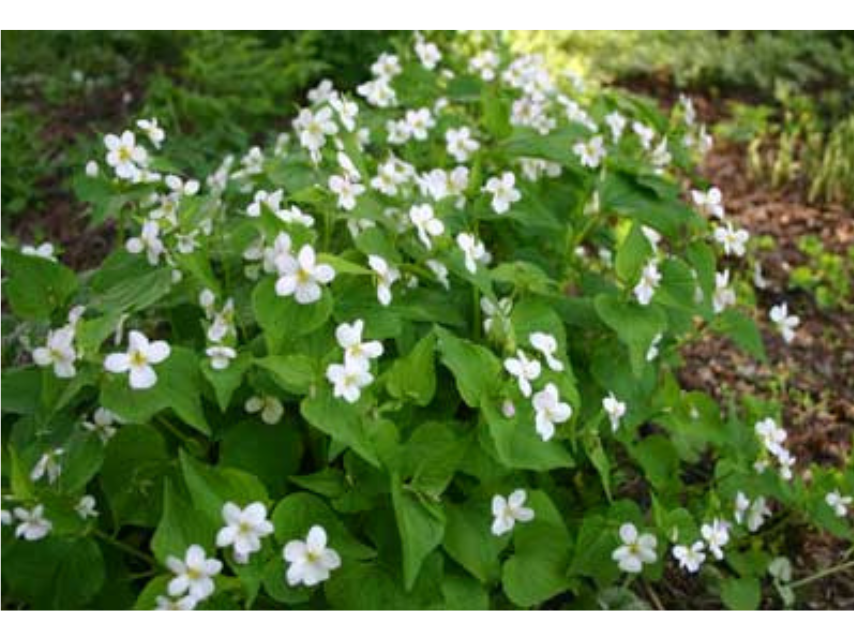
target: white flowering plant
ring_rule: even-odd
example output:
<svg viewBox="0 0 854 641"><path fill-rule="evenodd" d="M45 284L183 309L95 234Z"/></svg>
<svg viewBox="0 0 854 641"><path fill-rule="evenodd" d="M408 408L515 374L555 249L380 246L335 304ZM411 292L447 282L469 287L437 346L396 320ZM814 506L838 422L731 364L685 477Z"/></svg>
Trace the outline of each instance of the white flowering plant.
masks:
<svg viewBox="0 0 854 641"><path fill-rule="evenodd" d="M605 607L640 580L651 590L669 572L682 572L731 607L759 607L769 562L782 551L769 521L800 520L850 542L854 472L801 466L788 448L777 405L757 402L722 408L708 395L679 386L680 348L708 331L727 335L757 360L766 358L751 308L736 299L750 238L727 219L721 191L698 183L692 166L710 142L683 100L670 117L629 94L584 88L549 73L540 58L487 50L467 58L418 36L415 48L384 54L371 68L372 78L349 94L321 82L293 123L269 148L254 147L203 178L169 160L170 137L152 116L104 139L104 152L77 180L77 192L117 226L121 245L97 268L77 275L50 251L3 246L4 301L14 318L4 319L3 426L3 584L16 601L34 607L236 608L376 608ZM792 341L798 328L784 308L774 318Z"/></svg>

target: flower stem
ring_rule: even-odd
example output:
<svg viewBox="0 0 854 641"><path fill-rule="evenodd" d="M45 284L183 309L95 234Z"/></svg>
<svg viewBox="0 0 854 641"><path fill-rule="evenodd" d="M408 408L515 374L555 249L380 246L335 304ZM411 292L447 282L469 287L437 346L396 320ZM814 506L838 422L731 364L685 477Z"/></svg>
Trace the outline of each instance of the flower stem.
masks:
<svg viewBox="0 0 854 641"><path fill-rule="evenodd" d="M107 534L99 530L92 530L95 537L125 553L138 559L152 566L157 565L157 561L151 556L123 542L113 538Z"/></svg>
<svg viewBox="0 0 854 641"><path fill-rule="evenodd" d="M849 561L827 568L809 576L789 584L790 588L795 589L806 585L820 579L854 567L854 560L849 560Z"/></svg>

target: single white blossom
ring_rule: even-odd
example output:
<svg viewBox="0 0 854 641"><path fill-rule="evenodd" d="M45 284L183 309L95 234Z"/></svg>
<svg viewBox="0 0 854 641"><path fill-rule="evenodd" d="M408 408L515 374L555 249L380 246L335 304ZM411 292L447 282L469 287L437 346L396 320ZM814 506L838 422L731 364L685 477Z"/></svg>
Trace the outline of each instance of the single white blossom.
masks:
<svg viewBox="0 0 854 641"><path fill-rule="evenodd" d="M391 288L394 283L400 279L400 272L397 268L390 266L386 260L380 256L371 254L368 257L369 266L375 274L377 278L377 297L382 306L388 306L392 300L392 293Z"/></svg>
<svg viewBox="0 0 854 641"><path fill-rule="evenodd" d="M560 401L557 388L554 384L548 383L544 389L534 395L532 401L535 414L536 431L545 442L553 437L555 430L555 424L565 423L572 416L572 409L569 404Z"/></svg>
<svg viewBox="0 0 854 641"><path fill-rule="evenodd" d="M531 396L532 391L531 382L537 379L541 373L541 366L539 361L535 359L529 359L522 350L517 350L517 358L509 358L504 361L504 367L506 371L516 378L520 391L526 398Z"/></svg>
<svg viewBox="0 0 854 641"><path fill-rule="evenodd" d="M362 335L365 322L361 319L357 319L352 324L342 323L336 329L335 336L339 345L344 351L345 361L360 365L365 369L369 367L371 359L379 358L383 353L383 347L380 341L374 341L362 342Z"/></svg>
<svg viewBox="0 0 854 641"><path fill-rule="evenodd" d="M486 255L486 251L482 242L473 235L462 231L456 238L457 244L463 253L466 269L472 274L476 273L477 267L477 262L483 259Z"/></svg>
<svg viewBox="0 0 854 641"><path fill-rule="evenodd" d="M342 398L349 403L354 403L360 399L362 389L373 382L373 377L369 370L367 361L353 360L345 360L344 364L329 364L326 374L328 381L333 384L333 395L337 398Z"/></svg>
<svg viewBox="0 0 854 641"><path fill-rule="evenodd" d="M145 166L148 157L145 148L136 144L135 135L130 131L126 131L119 137L113 134L105 135L104 142L107 149L106 159L107 165L113 167L118 178L135 181L141 176L141 167Z"/></svg>
<svg viewBox="0 0 854 641"><path fill-rule="evenodd" d="M74 508L80 518L85 520L98 517L99 513L96 508L96 501L94 497L90 495L84 495L77 503Z"/></svg>
<svg viewBox="0 0 854 641"><path fill-rule="evenodd" d="M491 529L493 535L500 536L508 532L512 531L517 521L524 523L532 521L535 516L534 510L524 505L527 499L527 495L525 489L517 489L506 498L500 495L495 495L492 500L492 513L494 518Z"/></svg>
<svg viewBox="0 0 854 641"><path fill-rule="evenodd" d="M573 147L573 151L579 159L582 166L592 169L597 169L607 154L604 146L602 136L595 136L588 141L576 143Z"/></svg>
<svg viewBox="0 0 854 641"><path fill-rule="evenodd" d="M657 558L656 550L657 540L654 535L647 533L639 535L636 526L631 523L624 523L619 530L619 536L623 544L612 552L612 559L617 562L620 570L629 573L641 573L644 564L653 564Z"/></svg>
<svg viewBox="0 0 854 641"><path fill-rule="evenodd" d="M75 362L77 358L77 353L74 347L74 331L69 325L56 330L49 331L45 346L36 348L32 353L33 361L40 367L52 366L55 375L59 378L73 378L76 374Z"/></svg>
<svg viewBox="0 0 854 641"><path fill-rule="evenodd" d="M833 509L836 516L843 518L847 516L849 507L854 499L850 496L843 496L837 489L826 494L825 501L828 506Z"/></svg>
<svg viewBox="0 0 854 641"><path fill-rule="evenodd" d="M736 297L735 290L730 285L730 271L727 269L722 272L716 272L715 277L715 290L712 301L713 305L713 309L716 314L723 312L727 308L736 305Z"/></svg>
<svg viewBox="0 0 854 641"><path fill-rule="evenodd" d="M20 250L23 255L41 258L52 262L56 262L55 251L54 245L49 242L44 242L37 246L23 245Z"/></svg>
<svg viewBox="0 0 854 641"><path fill-rule="evenodd" d="M437 46L433 43L423 40L419 40L415 45L415 51L422 65L429 70L433 70L442 58L442 55Z"/></svg>
<svg viewBox="0 0 854 641"><path fill-rule="evenodd" d="M164 340L150 341L140 332L133 330L129 333L129 345L127 353L114 353L107 355L103 365L108 372L119 373L129 372L129 384L132 389L147 389L153 387L157 381L157 375L152 365L160 363L167 359L171 352L170 346Z"/></svg>
<svg viewBox="0 0 854 641"><path fill-rule="evenodd" d="M137 126L148 138L154 146L155 148L159 149L165 139L165 131L159 126L157 118L149 119L141 119L136 121Z"/></svg>
<svg viewBox="0 0 854 641"><path fill-rule="evenodd" d="M469 127L462 127L458 129L448 129L445 134L447 152L458 162L462 163L467 161L473 153L479 149L480 145L472 136Z"/></svg>
<svg viewBox="0 0 854 641"><path fill-rule="evenodd" d="M639 304L644 306L649 305L662 278L656 259L652 259L645 264L639 281L633 290L633 292Z"/></svg>
<svg viewBox="0 0 854 641"><path fill-rule="evenodd" d="M226 525L217 532L216 543L217 547L233 547L235 559L238 563L247 563L251 554L261 549L262 539L273 532L273 525L267 518L267 511L263 503L257 502L251 503L243 509L231 502L226 502L223 506L221 514Z"/></svg>
<svg viewBox="0 0 854 641"><path fill-rule="evenodd" d="M222 345L214 345L206 348L206 354L210 359L210 363L213 370L223 370L228 368L231 362L237 355L236 350L231 347Z"/></svg>
<svg viewBox="0 0 854 641"><path fill-rule="evenodd" d="M222 563L214 558L207 558L205 551L200 545L194 544L187 549L183 560L173 556L167 556L166 563L168 569L176 575L168 584L167 589L169 596L176 597L186 594L198 601L204 600L214 592L215 586L213 577L219 574L222 568Z"/></svg>
<svg viewBox="0 0 854 641"><path fill-rule="evenodd" d="M35 482L46 476L49 483L54 485L62 471L61 459L64 453L64 448L55 448L44 453L39 459L31 471L30 479Z"/></svg>
<svg viewBox="0 0 854 641"><path fill-rule="evenodd" d="M771 320L781 334L786 343L791 343L795 337L795 329L800 325L800 320L798 316L788 313L788 308L786 302L772 307L769 314Z"/></svg>
<svg viewBox="0 0 854 641"><path fill-rule="evenodd" d="M619 427L621 419L625 415L627 408L625 403L618 400L611 391L608 396L603 399L602 404L605 411L608 417L613 431L616 432Z"/></svg>
<svg viewBox="0 0 854 641"><path fill-rule="evenodd" d="M277 295L285 297L293 295L297 303L305 305L318 301L322 295L321 284L328 284L335 278L335 270L328 264L317 264L314 249L309 245L304 245L300 250L296 258L291 255L278 256L276 260L276 266L280 275L275 285Z"/></svg>
<svg viewBox="0 0 854 641"><path fill-rule="evenodd" d="M723 220L725 216L725 210L722 201L722 192L716 187L712 187L706 192L695 190L691 191L692 200L700 211L719 220Z"/></svg>
<svg viewBox="0 0 854 641"><path fill-rule="evenodd" d="M144 222L139 236L130 238L126 241L125 246L126 250L130 253L136 254L145 252L147 260L151 266L158 265L160 257L165 251L165 247L160 237L161 230L157 221L149 219Z"/></svg>
<svg viewBox="0 0 854 641"><path fill-rule="evenodd" d="M542 332L534 332L529 335L529 341L532 347L542 354L548 367L553 371L559 372L564 370L564 364L554 356L558 349L558 344L556 339L553 335Z"/></svg>
<svg viewBox="0 0 854 641"><path fill-rule="evenodd" d="M98 407L94 413L91 421L83 421L82 425L85 429L98 435L101 440L105 443L111 439L115 434L117 430L116 425L121 423L121 419L111 411L102 407Z"/></svg>
<svg viewBox="0 0 854 641"><path fill-rule="evenodd" d="M445 228L443 223L435 215L432 206L427 204L412 206L409 213L410 220L417 230L418 236L421 241L428 250L432 248L431 237L435 237L439 236L443 233Z"/></svg>
<svg viewBox="0 0 854 641"><path fill-rule="evenodd" d="M709 550L717 560L721 560L725 557L722 549L729 541L729 524L716 518L710 523L701 525L701 534L707 545Z"/></svg>
<svg viewBox="0 0 854 641"><path fill-rule="evenodd" d="M290 586L305 585L309 588L329 579L331 571L341 567L341 559L338 553L327 545L327 533L321 525L315 525L310 528L306 540L294 540L287 543L283 550L283 558L290 564L286 573L287 582Z"/></svg>
<svg viewBox="0 0 854 641"><path fill-rule="evenodd" d="M30 510L20 507L16 507L13 511L14 516L18 521L15 531L15 537L29 541L34 541L39 540L47 536L52 529L52 522L44 517L44 505L37 505Z"/></svg>
<svg viewBox="0 0 854 641"><path fill-rule="evenodd" d="M277 424L284 414L284 407L280 400L272 396L264 395L266 396L253 396L248 399L244 406L245 411L249 413L256 413L260 412L262 421L267 424L272 425Z"/></svg>
<svg viewBox="0 0 854 641"><path fill-rule="evenodd" d="M714 238L723 248L726 255L734 255L740 257L744 255L746 250L746 244L749 239L749 233L743 229L736 229L728 222L723 225L717 226L714 231Z"/></svg>
<svg viewBox="0 0 854 641"><path fill-rule="evenodd" d="M698 572L706 557L703 551L706 544L702 541L698 541L689 547L682 545L675 546L672 550L672 554L678 562L680 567L686 570L690 573L694 573Z"/></svg>
<svg viewBox="0 0 854 641"><path fill-rule="evenodd" d="M365 187L357 182L353 182L351 178L347 176L332 175L329 179L328 184L331 191L338 197L337 206L346 211L352 211L356 206L358 196L365 192Z"/></svg>
<svg viewBox="0 0 854 641"><path fill-rule="evenodd" d="M521 194L515 187L515 175L511 172L505 172L499 177L491 177L482 190L492 195L491 206L495 213L499 215L506 213L510 208L513 203L518 202L521 198Z"/></svg>

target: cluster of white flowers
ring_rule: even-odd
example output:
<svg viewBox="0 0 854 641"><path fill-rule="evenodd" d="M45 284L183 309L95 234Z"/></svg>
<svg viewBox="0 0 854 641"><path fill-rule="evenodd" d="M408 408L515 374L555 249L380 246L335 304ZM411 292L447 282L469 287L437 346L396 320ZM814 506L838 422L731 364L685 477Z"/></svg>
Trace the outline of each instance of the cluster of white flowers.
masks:
<svg viewBox="0 0 854 641"><path fill-rule="evenodd" d="M764 471L768 466L771 458L775 459L779 467L779 473L781 478L789 481L792 477L792 468L796 460L784 444L787 438L787 431L779 426L773 418L769 417L755 423L755 433L759 438L764 448L760 457L756 462L754 466L758 472Z"/></svg>
<svg viewBox="0 0 854 641"><path fill-rule="evenodd" d="M211 367L215 370L223 370L228 368L232 360L237 357L237 352L233 345L236 338L236 331L234 317L234 300L229 298L218 312L215 307L216 297L214 292L206 288L199 294L199 303L203 310L208 326L206 332L206 337L209 343L205 351L210 360Z"/></svg>
<svg viewBox="0 0 854 641"><path fill-rule="evenodd" d="M504 360L504 369L515 378L522 394L526 399L533 395L532 404L535 417L535 428L543 441L549 441L555 434L555 424L562 424L572 417L572 409L570 405L560 400L557 385L548 382L540 391L534 393L531 383L540 378L543 368L538 358L530 358L523 350L518 349L515 356ZM555 372L564 372L564 365L556 356L558 345L555 336L542 332L535 332L529 335L529 345L542 355L548 368ZM501 310L502 302L506 308L510 303L501 301L498 308L491 305L486 309L494 310L485 323L485 328L488 332L497 316L504 324L509 315L509 309Z"/></svg>
<svg viewBox="0 0 854 641"><path fill-rule="evenodd" d="M355 403L361 397L361 390L372 383L374 378L370 371L371 360L378 358L383 354L383 345L378 341L362 342L362 336L364 325L364 320L358 319L351 324L340 324L336 330L336 338L339 345L344 350L344 362L340 364L329 364L326 373L327 378L333 385L333 393L336 398L342 398L349 403Z"/></svg>

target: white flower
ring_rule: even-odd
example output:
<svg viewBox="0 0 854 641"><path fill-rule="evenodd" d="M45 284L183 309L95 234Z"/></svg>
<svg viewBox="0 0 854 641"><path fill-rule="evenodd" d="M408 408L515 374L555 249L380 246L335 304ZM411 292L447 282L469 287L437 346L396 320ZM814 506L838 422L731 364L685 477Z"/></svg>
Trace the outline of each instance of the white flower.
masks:
<svg viewBox="0 0 854 641"><path fill-rule="evenodd" d="M500 215L506 213L510 208L513 203L518 202L521 198L521 194L515 187L515 175L511 172L505 172L499 177L490 177L482 191L492 194L492 198L491 205L496 214Z"/></svg>
<svg viewBox="0 0 854 641"><path fill-rule="evenodd" d="M338 128L333 119L333 111L328 107L323 107L315 113L308 109L303 109L293 123L300 136L300 144L314 155L325 145L326 137L338 133Z"/></svg>
<svg viewBox="0 0 854 641"><path fill-rule="evenodd" d="M262 421L267 424L272 425L278 423L284 413L284 407L280 400L272 396L252 396L246 402L244 408L247 413L255 413L260 412Z"/></svg>
<svg viewBox="0 0 854 641"><path fill-rule="evenodd" d="M773 455L777 456L784 448L783 444L788 436L786 430L777 426L776 421L772 418L769 417L757 422L754 427L756 433L760 438L765 448Z"/></svg>
<svg viewBox="0 0 854 641"><path fill-rule="evenodd" d="M441 59L442 55L437 46L433 43L421 40L415 43L415 50L418 57L424 67L429 70L433 70Z"/></svg>
<svg viewBox="0 0 854 641"><path fill-rule="evenodd" d="M352 324L342 323L336 329L335 336L340 347L344 350L345 362L356 364L367 370L371 359L379 358L383 353L383 345L378 341L361 342L365 322L361 319L357 319Z"/></svg>
<svg viewBox="0 0 854 641"><path fill-rule="evenodd" d="M548 441L553 437L555 430L555 423L560 424L568 420L572 414L572 409L569 404L560 401L557 388L554 384L548 383L544 389L533 396L533 407L535 411L536 429L543 441Z"/></svg>
<svg viewBox="0 0 854 641"><path fill-rule="evenodd" d="M91 160L86 163L85 168L85 173L87 177L94 178L98 176L100 171L100 168L97 162L93 160Z"/></svg>
<svg viewBox="0 0 854 641"><path fill-rule="evenodd" d="M447 152L454 157L456 161L461 163L467 161L472 153L476 152L480 146L477 140L472 138L470 129L467 127L462 127L458 129L448 129L445 134Z"/></svg>
<svg viewBox="0 0 854 641"><path fill-rule="evenodd" d="M627 408L625 403L618 400L611 391L608 396L602 400L602 404L611 424L612 431L616 432L619 427L621 418L625 415Z"/></svg>
<svg viewBox="0 0 854 641"><path fill-rule="evenodd" d="M647 362L651 362L657 358L659 354L659 346L663 338L663 333L658 333L652 340L648 348L647 352L645 356Z"/></svg>
<svg viewBox="0 0 854 641"><path fill-rule="evenodd" d="M200 184L198 180L192 179L185 181L178 176L169 174L164 178L164 182L176 196L192 196L198 193L200 188Z"/></svg>
<svg viewBox="0 0 854 641"><path fill-rule="evenodd" d="M114 353L107 355L103 365L108 372L119 373L129 372L129 384L132 389L147 389L153 387L157 381L157 376L152 364L159 364L168 358L171 352L170 347L165 341L155 341L151 342L140 332L133 330L129 332L128 347L127 353Z"/></svg>
<svg viewBox="0 0 854 641"><path fill-rule="evenodd" d="M721 272L716 272L715 277L715 291L713 295L713 309L716 314L722 312L729 307L735 305L736 301L736 295L734 289L729 286L730 273L728 269Z"/></svg>
<svg viewBox="0 0 854 641"><path fill-rule="evenodd" d="M117 431L115 425L121 422L118 416L106 408L100 407L96 409L93 415L92 421L83 421L82 425L86 430L96 433L105 444Z"/></svg>
<svg viewBox="0 0 854 641"><path fill-rule="evenodd" d="M335 550L327 546L327 535L325 529L319 525L315 525L310 528L306 540L294 540L287 543L283 550L283 558L290 564L286 572L287 581L290 586L296 586L302 584L310 588L330 578L330 572L341 566L341 558Z"/></svg>
<svg viewBox="0 0 854 641"><path fill-rule="evenodd" d="M765 498L761 496L751 502L746 495L739 491L735 500L735 512L734 512L736 523L740 524L744 522L750 532L756 532L761 528L767 518L771 516L771 512L767 505Z"/></svg>
<svg viewBox="0 0 854 641"><path fill-rule="evenodd" d="M605 118L606 123L611 130L612 136L615 143L618 142L621 137L627 122L626 118L616 111L608 114Z"/></svg>
<svg viewBox="0 0 854 641"><path fill-rule="evenodd" d="M407 110L405 117L405 122L409 135L417 140L422 141L427 140L429 129L435 126L435 122L429 109L425 108L421 108L417 110Z"/></svg>
<svg viewBox="0 0 854 641"><path fill-rule="evenodd" d="M236 358L237 352L231 347L220 345L215 345L207 348L206 350L206 354L210 359L211 367L215 370L222 370L228 368L232 359Z"/></svg>
<svg viewBox="0 0 854 641"><path fill-rule="evenodd" d="M661 141L654 149L651 156L651 162L656 169L656 173L660 173L669 165L672 160L672 157L668 149L667 143L667 139L665 136Z"/></svg>
<svg viewBox="0 0 854 641"><path fill-rule="evenodd" d="M435 237L441 235L444 231L444 224L435 215L432 206L427 204L412 206L409 212L409 216L410 220L415 227L417 231L419 238L427 249L432 249L432 245L430 237Z"/></svg>
<svg viewBox="0 0 854 641"><path fill-rule="evenodd" d="M54 373L58 378L73 378L76 374L75 362L78 355L73 345L74 335L72 327L66 326L56 330L49 331L45 346L36 348L32 354L33 360L39 367L46 367L52 365Z"/></svg>
<svg viewBox="0 0 854 641"><path fill-rule="evenodd" d="M176 575L169 583L167 589L169 596L176 597L188 593L190 597L199 601L209 597L214 591L215 587L213 577L219 574L222 568L222 563L214 558L207 559L205 551L200 545L194 544L187 549L184 560L171 556L167 557L166 564L170 571Z"/></svg>
<svg viewBox="0 0 854 641"><path fill-rule="evenodd" d="M553 371L559 372L564 370L564 366L562 362L555 357L558 347L557 341L553 335L541 332L535 332L529 335L529 341L532 347L542 354L549 368Z"/></svg>
<svg viewBox="0 0 854 641"><path fill-rule="evenodd" d="M347 211L351 211L355 208L357 203L356 198L365 191L365 187L357 182L352 182L349 176L345 176L331 175L328 181L328 185L331 191L337 195L338 199L337 203L338 207Z"/></svg>
<svg viewBox="0 0 854 641"><path fill-rule="evenodd" d="M698 572L702 564L705 560L706 556L703 552L705 545L703 541L696 541L690 548L683 545L675 546L672 551L673 556L677 559L680 567L686 570L690 573L694 573Z"/></svg>
<svg viewBox="0 0 854 641"><path fill-rule="evenodd" d="M371 72L375 77L389 80L401 73L401 68L398 56L384 52L379 57L371 66Z"/></svg>
<svg viewBox="0 0 854 641"><path fill-rule="evenodd" d="M625 572L632 573L641 573L644 564L653 564L657 558L656 552L657 540L655 536L647 533L639 535L636 527L631 523L624 523L619 530L619 535L623 545L614 550L612 554L612 559L617 562L620 569Z"/></svg>
<svg viewBox="0 0 854 641"><path fill-rule="evenodd" d="M342 124L346 130L352 132L356 127L356 120L359 110L358 105L354 102L340 96L336 93L329 100L330 104L337 113Z"/></svg>
<svg viewBox="0 0 854 641"><path fill-rule="evenodd" d="M777 454L778 463L780 467L779 471L780 477L786 480L791 480L793 475L792 471L796 458L791 455L790 451L784 449Z"/></svg>
<svg viewBox="0 0 854 641"><path fill-rule="evenodd" d="M729 541L729 524L716 518L710 524L703 524L701 527L701 535L706 542L710 551L717 560L721 560L725 557L721 548L725 546Z"/></svg>
<svg viewBox="0 0 854 641"><path fill-rule="evenodd" d="M135 254L145 252L148 262L153 266L158 264L160 256L164 253L165 249L164 245L160 237L160 228L157 220L148 220L144 221L139 237L132 237L127 240L125 245L127 252Z"/></svg>
<svg viewBox="0 0 854 641"><path fill-rule="evenodd" d="M499 57L494 51L485 50L469 60L469 68L471 71L479 74L483 80L488 82L494 80L496 76L496 71L499 64Z"/></svg>
<svg viewBox="0 0 854 641"><path fill-rule="evenodd" d="M691 193L694 204L704 213L723 221L725 215L725 210L722 201L722 192L716 187L712 187L706 192L696 190L692 190Z"/></svg>
<svg viewBox="0 0 854 641"><path fill-rule="evenodd" d="M136 143L135 135L130 131L125 131L120 138L112 133L105 136L104 143L108 151L106 155L106 161L109 166L113 167L116 174L119 178L127 180L137 180L141 174L140 166L144 166L147 161L147 151Z"/></svg>
<svg viewBox="0 0 854 641"><path fill-rule="evenodd" d="M576 143L573 147L573 152L577 155L582 166L594 169L600 165L606 154L601 136L595 136L588 141Z"/></svg>
<svg viewBox="0 0 854 641"><path fill-rule="evenodd" d="M166 611L191 611L195 609L199 601L188 594L179 598L172 598L167 596L157 595L155 609Z"/></svg>
<svg viewBox="0 0 854 641"><path fill-rule="evenodd" d="M396 94L394 90L390 85L389 80L383 77L362 84L357 87L357 93L365 98L369 104L382 108L393 106L396 102Z"/></svg>
<svg viewBox="0 0 854 641"><path fill-rule="evenodd" d="M391 286L400 279L400 273L398 269L388 265L387 261L380 256L372 254L368 256L369 265L377 277L377 296L380 303L384 306L388 306L392 299Z"/></svg>
<svg viewBox="0 0 854 641"><path fill-rule="evenodd" d="M344 364L332 364L328 366L326 374L328 381L334 385L333 394L337 398L342 398L349 403L354 403L360 399L361 389L367 386L373 381L373 377L367 369L367 361L352 360L345 360Z"/></svg>
<svg viewBox="0 0 854 641"><path fill-rule="evenodd" d="M30 478L34 482L39 480L46 475L49 483L54 484L60 475L62 468L60 459L65 451L61 448L56 448L43 454L31 471Z"/></svg>
<svg viewBox="0 0 854 641"><path fill-rule="evenodd" d="M837 490L835 490L826 494L825 499L826 504L833 509L835 513L838 517L843 518L847 516L849 507L854 499L850 496L844 496Z"/></svg>
<svg viewBox="0 0 854 641"><path fill-rule="evenodd" d="M725 226L721 225L717 226L714 231L714 237L715 241L722 245L726 255L734 254L736 256L740 257L744 255L746 250L746 244L749 239L749 233L743 229L735 230L731 223L727 222Z"/></svg>
<svg viewBox="0 0 854 641"><path fill-rule="evenodd" d="M19 507L13 509L13 513L18 522L15 531L15 536L29 541L35 541L43 538L48 535L52 528L52 523L44 517L44 505L38 505L29 510Z"/></svg>
<svg viewBox="0 0 854 641"><path fill-rule="evenodd" d="M85 519L95 518L100 514L96 509L96 501L94 497L90 495L84 495L75 506L75 510L81 519L87 520Z"/></svg>
<svg viewBox="0 0 854 641"><path fill-rule="evenodd" d="M446 266L438 260L432 259L428 259L425 264L433 273L441 285L446 289L450 289L450 283L448 279L448 270Z"/></svg>
<svg viewBox="0 0 854 641"><path fill-rule="evenodd" d="M524 506L527 496L525 489L517 489L506 498L500 495L495 495L492 500L492 512L494 519L491 529L493 535L501 536L514 528L516 521L523 522L530 522L535 516L534 510Z"/></svg>
<svg viewBox="0 0 854 641"><path fill-rule="evenodd" d="M657 260L652 258L644 267L639 281L632 291L640 305L646 306L650 303L661 280L662 276L658 269Z"/></svg>
<svg viewBox="0 0 854 641"><path fill-rule="evenodd" d="M270 209L274 214L278 212L281 207L281 203L283 198L283 191L280 189L270 193L265 190L260 190L254 194L252 203L247 206L246 212L249 217L258 218L261 214L261 208L263 204Z"/></svg>
<svg viewBox="0 0 854 641"><path fill-rule="evenodd" d="M165 131L159 126L157 118L153 118L149 120L141 119L136 121L137 126L149 139L155 148L159 149L165 138Z"/></svg>
<svg viewBox="0 0 854 641"><path fill-rule="evenodd" d="M655 131L651 128L646 126L642 123L635 121L632 125L632 129L637 136L639 137L642 147L647 150L650 148L653 139L655 135Z"/></svg>
<svg viewBox="0 0 854 641"><path fill-rule="evenodd" d="M408 181L411 177L410 166L393 157L383 163L379 164L377 169L378 173L370 182L371 187L386 195L395 196L399 193L399 187Z"/></svg>
<svg viewBox="0 0 854 641"><path fill-rule="evenodd" d="M251 554L261 549L261 539L273 532L273 525L267 518L267 511L265 506L259 502L251 503L245 508L241 510L239 506L231 502L226 502L223 507L221 513L226 525L218 531L216 539L217 547L233 547L235 558L238 563L246 563Z"/></svg>
<svg viewBox="0 0 854 641"><path fill-rule="evenodd" d="M463 232L459 234L456 239L458 247L461 249L464 255L466 269L473 274L477 271L477 262L485 257L486 251L483 243L471 234Z"/></svg>
<svg viewBox="0 0 854 641"><path fill-rule="evenodd" d="M772 307L769 315L771 320L775 325L786 343L791 343L795 337L795 329L800 324L800 320L798 316L789 314L786 302Z"/></svg>
<svg viewBox="0 0 854 641"><path fill-rule="evenodd" d="M304 245L300 250L296 258L290 255L279 256L276 260L276 265L280 275L275 285L276 293L280 296L294 296L297 303L302 304L311 304L320 299L322 295L320 284L328 284L335 278L335 270L328 264L316 264L315 250L309 245Z"/></svg>
<svg viewBox="0 0 854 641"><path fill-rule="evenodd" d="M522 350L517 350L517 358L509 358L504 361L504 366L507 372L516 378L520 391L526 398L531 396L532 390L530 382L535 380L540 376L541 370L541 366L539 361L535 359L528 359Z"/></svg>
<svg viewBox="0 0 854 641"><path fill-rule="evenodd" d="M22 246L20 251L24 255L45 259L56 263L55 249L52 243L48 242L44 242L36 247L29 245Z"/></svg>
<svg viewBox="0 0 854 641"><path fill-rule="evenodd" d="M495 305L486 297L480 298L480 306L484 316L483 323L484 332L488 334L497 323L503 334L507 334L510 329L510 316L512 312L512 300L508 297L500 298Z"/></svg>

